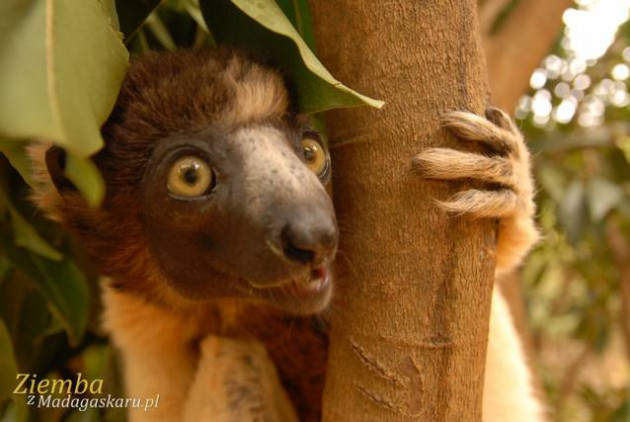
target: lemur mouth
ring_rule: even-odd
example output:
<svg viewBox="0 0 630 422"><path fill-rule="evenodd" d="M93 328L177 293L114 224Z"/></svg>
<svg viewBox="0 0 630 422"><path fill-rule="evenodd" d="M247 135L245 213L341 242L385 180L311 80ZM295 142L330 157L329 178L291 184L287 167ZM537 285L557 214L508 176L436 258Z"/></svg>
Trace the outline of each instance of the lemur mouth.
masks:
<svg viewBox="0 0 630 422"><path fill-rule="evenodd" d="M273 286L265 287L257 287L253 286L255 294L276 306L292 313L299 314L312 314L322 311L329 304L332 293L332 277L328 265L313 269L302 277L293 279Z"/></svg>
<svg viewBox="0 0 630 422"><path fill-rule="evenodd" d="M298 280L293 280L280 286L280 287L286 294L298 299L307 299L318 296L327 290L330 286L331 279L329 269L326 267L322 267L311 270L306 278Z"/></svg>

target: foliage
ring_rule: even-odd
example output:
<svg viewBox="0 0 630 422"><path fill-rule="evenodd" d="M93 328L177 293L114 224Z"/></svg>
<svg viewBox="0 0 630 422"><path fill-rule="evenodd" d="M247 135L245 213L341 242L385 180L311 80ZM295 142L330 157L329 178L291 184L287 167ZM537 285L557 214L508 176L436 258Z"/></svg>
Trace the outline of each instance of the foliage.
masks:
<svg viewBox="0 0 630 422"><path fill-rule="evenodd" d="M628 76L618 70L630 63L630 22L619 28L617 39L601 58L583 61L571 51L565 37L543 62L532 78L533 91L522 99L517 112L535 155L535 170L540 189L538 196L539 220L545 239L528 259L523 272L537 365L557 421L628 421L630 401L630 339L623 334L630 322L622 312L630 300L622 291L622 283L630 282L623 275L630 263L627 259L619 259L630 238L630 157L628 153L630 109L626 83Z"/></svg>
<svg viewBox="0 0 630 422"><path fill-rule="evenodd" d="M92 410L85 412L27 408L22 396L12 395L16 373L38 373L42 377L70 377L79 372L92 379L104 378L105 394L123 396L116 358L98 326L99 305L97 276L84 253L61 229L44 218L27 200L29 185L34 185L24 147L34 139L55 143L69 150L68 177L78 186L90 203L97 205L103 196L103 183L89 156L103 145L98 128L111 110L130 55L180 48L207 48L226 43L263 51L288 73L297 87L302 111L313 113L331 108L361 105L381 106L380 102L365 97L338 83L313 55L314 41L306 0L251 1L205 0L4 0L0 4L0 181L0 417L3 421L124 420L122 409ZM621 275L630 262L619 259L619 239L630 240L630 100L622 66L630 66L630 23L622 26L612 47L600 59L580 62L562 40L540 66L544 81L532 79L535 88L525 96L516 113L534 152L534 168L539 185L538 209L544 240L525 263L523 274L536 366L557 422L629 421L630 393L629 344L624 344L622 312L625 297L620 293ZM505 13L517 2L509 1Z"/></svg>
<svg viewBox="0 0 630 422"><path fill-rule="evenodd" d="M28 187L35 185L26 151L29 142L55 143L67 151L66 175L79 189L90 204L97 206L104 196L104 183L89 156L99 150L103 143L99 128L113 108L130 56L153 50L173 50L177 48L213 48L218 42L258 51L274 60L295 85L301 112L311 114L334 108L364 105L380 107L383 103L357 93L334 79L313 53L313 35L306 1L181 0L34 0L30 1L8 0L0 3L0 89L0 183L0 413L2 420L124 420L122 409L91 409L87 412L26 406L23 396L11 394L16 384L16 373L38 373L39 377L70 378L80 372L92 379L105 379L106 393L122 398L115 359L95 317L99 312L97 277L82 249L57 226L44 218L28 201Z"/></svg>
<svg viewBox="0 0 630 422"><path fill-rule="evenodd" d="M301 110L308 113L317 112L342 106L352 106L366 104L379 108L382 103L363 96L349 89L336 80L332 76L322 65L281 10L274 0L254 2L243 0L216 0L212 2L203 2L201 8L205 18L212 29L213 35L218 42L232 44L242 47L252 48L258 51L267 51L267 55L282 67L286 67L293 82L299 87L298 100Z"/></svg>

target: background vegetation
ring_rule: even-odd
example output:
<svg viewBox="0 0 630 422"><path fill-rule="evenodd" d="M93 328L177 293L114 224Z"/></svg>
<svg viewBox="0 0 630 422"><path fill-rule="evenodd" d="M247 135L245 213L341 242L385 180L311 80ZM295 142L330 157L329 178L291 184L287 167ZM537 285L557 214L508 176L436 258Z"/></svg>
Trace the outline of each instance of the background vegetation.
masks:
<svg viewBox="0 0 630 422"><path fill-rule="evenodd" d="M552 51L534 72L530 80L531 91L519 101L516 114L535 154L535 171L539 186L539 220L545 239L528 259L523 271L534 359L556 421L630 421L630 125L630 97L627 86L630 61L630 24L628 20L629 3L618 2L617 19L608 19L609 40L600 46L585 41L580 37L593 37L601 28L601 6L596 2L583 2L582 8L564 13L565 28ZM578 29L582 19L587 26L592 18L590 30Z"/></svg>
<svg viewBox="0 0 630 422"><path fill-rule="evenodd" d="M79 371L87 378L104 378L105 393L122 396L116 357L99 327L98 280L80 246L29 204L27 197L32 180L24 150L28 140L45 139L64 147L71 154L67 172L91 203L98 204L104 193L101 179L88 157L102 145L98 128L110 112L130 56L156 50L209 47L226 43L262 50L286 71L297 86L302 111L314 114L334 107L381 104L337 83L313 55L314 43L306 1L170 0L100 0L71 0L51 2L56 7L51 11L46 0L19 1L9 0L0 4L0 177L0 416L6 421L124 420L122 409L71 411L60 409L36 409L25 406L21 396L12 396L16 372L36 373L45 378L73 377ZM545 238L524 266L522 277L530 331L523 333L532 351L532 361L556 421L630 421L630 97L626 83L630 75L630 4L623 1L619 20L609 22L612 38L600 55L580 54L572 22L608 1L582 0L565 17L566 27L554 34L555 46L529 79L530 91L521 98L515 112L535 154L535 170L539 185L539 219ZM484 1L480 7L497 9L485 23L490 34L499 32L524 0ZM491 74L495 78L518 78L512 74ZM520 55L528 55L528 46L518 45ZM46 20L47 13L55 13L55 20Z"/></svg>

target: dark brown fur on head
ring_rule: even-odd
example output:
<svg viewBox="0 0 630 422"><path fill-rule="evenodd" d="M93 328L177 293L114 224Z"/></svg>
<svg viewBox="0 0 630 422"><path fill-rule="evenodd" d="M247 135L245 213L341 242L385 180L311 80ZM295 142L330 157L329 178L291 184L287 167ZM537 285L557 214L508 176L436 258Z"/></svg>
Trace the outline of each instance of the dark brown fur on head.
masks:
<svg viewBox="0 0 630 422"><path fill-rule="evenodd" d="M133 62L121 89L115 109L101 130L106 141L105 151L96 157L97 164L106 172L105 177L114 187L140 181L142 169L156 141L175 134L198 132L213 124L225 126L247 125L251 123L295 118L295 114L282 78L278 73L256 62L238 50L221 49L201 51L182 51L166 54L151 53ZM132 159L136 164L121 169L121 163L129 163ZM133 168L135 172L130 173L127 168ZM105 155L112 158L99 159Z"/></svg>
<svg viewBox="0 0 630 422"><path fill-rule="evenodd" d="M159 141L167 138L207 136L208 127L225 134L236 128L271 126L286 131L288 138L294 138L293 131L298 132L301 124L281 75L235 50L221 49L202 51L181 51L165 54L149 54L133 62L121 89L116 106L102 129L105 146L93 159L106 180L106 197L100 209L89 208L78 192L62 188L60 193L51 183L42 159L44 149L34 146L32 156L41 164L38 170L45 186L35 193L35 199L52 217L76 233L95 259L101 273L115 279L117 284L136 290L146 291L154 296L164 294L164 286L156 285L155 280L162 277L150 250L141 216L142 183L154 149Z"/></svg>
<svg viewBox="0 0 630 422"><path fill-rule="evenodd" d="M143 280L155 275L144 273L154 267L147 262L148 254L138 215L140 195L138 191L145 167L157 140L182 132L193 133L213 123L230 124L245 124L258 121L292 118L288 96L280 75L254 62L236 50L222 49L217 51L180 51L170 54L150 53L132 62L119 94L116 106L101 130L106 144L94 159L107 182L106 198L99 209L89 208L78 192L64 192L62 198L50 182L43 158L45 147L38 144L32 148L32 154L43 189L35 192L35 200L55 220L60 222L80 237L96 260L100 271L105 275ZM254 108L241 108L244 103L255 104Z"/></svg>

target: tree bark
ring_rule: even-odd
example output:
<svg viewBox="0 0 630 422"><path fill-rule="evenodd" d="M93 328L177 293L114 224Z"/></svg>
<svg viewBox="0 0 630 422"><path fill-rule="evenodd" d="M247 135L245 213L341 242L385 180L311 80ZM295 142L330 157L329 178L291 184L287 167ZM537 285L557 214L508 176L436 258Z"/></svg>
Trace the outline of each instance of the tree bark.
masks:
<svg viewBox="0 0 630 422"><path fill-rule="evenodd" d="M527 91L531 74L548 52L559 35L563 25L562 16L565 10L573 4L575 0L520 0L496 34L486 34L485 44L488 63L489 78L492 90L492 102L497 106L509 111L513 111L519 98Z"/></svg>
<svg viewBox="0 0 630 422"><path fill-rule="evenodd" d="M338 267L338 292L334 306L327 378L323 402L324 421L481 421L484 366L494 264L494 222L449 217L437 208L431 198L446 199L457 190L450 184L421 181L410 172L410 159L424 148L438 146L461 147L440 128L440 114L460 108L481 113L485 109L488 95L484 57L479 36L475 0L375 1L345 0L311 0L320 57L336 76L360 90L388 102L381 111L361 109L330 112L328 120L334 166L334 197L342 234Z"/></svg>

